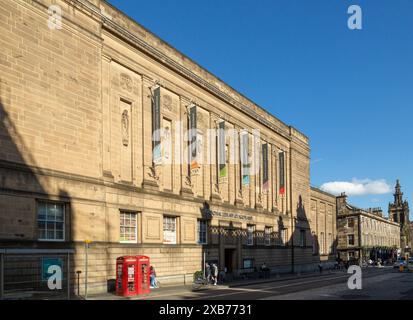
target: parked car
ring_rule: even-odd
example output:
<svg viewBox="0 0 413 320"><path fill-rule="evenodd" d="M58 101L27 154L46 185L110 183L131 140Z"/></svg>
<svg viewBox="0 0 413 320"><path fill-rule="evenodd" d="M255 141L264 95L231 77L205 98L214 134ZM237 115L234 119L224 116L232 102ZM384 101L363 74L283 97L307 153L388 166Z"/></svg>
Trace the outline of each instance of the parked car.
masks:
<svg viewBox="0 0 413 320"><path fill-rule="evenodd" d="M393 268L399 268L401 266L405 266L403 267L407 266L407 264L405 258L399 258L399 260L398 258L394 264L393 263Z"/></svg>

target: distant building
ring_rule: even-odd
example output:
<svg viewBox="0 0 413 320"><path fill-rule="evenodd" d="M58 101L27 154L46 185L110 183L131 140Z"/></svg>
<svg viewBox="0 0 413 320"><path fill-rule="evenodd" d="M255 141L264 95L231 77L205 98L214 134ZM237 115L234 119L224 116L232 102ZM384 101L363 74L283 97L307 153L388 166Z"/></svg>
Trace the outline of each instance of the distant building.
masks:
<svg viewBox="0 0 413 320"><path fill-rule="evenodd" d="M311 231L311 242L313 258L313 261L328 267L334 264L336 257L337 234L336 221L336 197L315 187L311 187L311 200L309 219L308 218Z"/></svg>
<svg viewBox="0 0 413 320"><path fill-rule="evenodd" d="M337 198L337 250L339 258L346 261L352 260L361 261L370 259L375 260L380 259L384 260L397 257L397 251L400 247L400 225L390 219L385 218L381 209L377 208L365 210L357 208L347 203L347 197L344 193Z"/></svg>
<svg viewBox="0 0 413 320"><path fill-rule="evenodd" d="M401 187L400 182L401 181L397 180L395 188L394 199L394 203L389 203L389 216L390 220L394 222L399 223L400 227L400 232L401 240L400 238L402 252L410 252L412 247L412 241L413 239L412 235L413 231L413 226L409 220L409 204L405 199L403 202L403 194L401 191Z"/></svg>

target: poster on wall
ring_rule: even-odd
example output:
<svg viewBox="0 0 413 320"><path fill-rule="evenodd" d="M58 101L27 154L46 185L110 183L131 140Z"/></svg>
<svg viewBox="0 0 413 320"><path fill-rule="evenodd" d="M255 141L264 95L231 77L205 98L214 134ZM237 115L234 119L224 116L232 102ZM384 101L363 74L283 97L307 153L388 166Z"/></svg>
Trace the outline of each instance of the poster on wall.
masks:
<svg viewBox="0 0 413 320"><path fill-rule="evenodd" d="M154 90L152 100L152 128L153 150L153 161L154 165L158 165L162 163L162 155L160 133L161 126L160 103L160 86Z"/></svg>
<svg viewBox="0 0 413 320"><path fill-rule="evenodd" d="M177 232L173 231L164 230L163 237L163 243L166 244L176 244L176 233Z"/></svg>
<svg viewBox="0 0 413 320"><path fill-rule="evenodd" d="M249 137L247 132L245 132L241 134L241 164L242 184L244 186L248 186L250 183L249 168L250 170L249 163L249 159L248 155L249 147L248 141L249 143Z"/></svg>
<svg viewBox="0 0 413 320"><path fill-rule="evenodd" d="M279 169L280 183L279 194L281 195L285 195L285 154L282 150L279 154Z"/></svg>
<svg viewBox="0 0 413 320"><path fill-rule="evenodd" d="M197 134L196 143L197 148L196 146L197 151L196 156L197 161L195 162L193 166L191 164L191 175L195 176L200 174L201 172L201 166L203 154L202 149L203 151L203 135L201 134Z"/></svg>
<svg viewBox="0 0 413 320"><path fill-rule="evenodd" d="M172 151L172 134L171 129L172 125L171 121L163 119L163 132L162 147L163 163L166 164L171 164L172 160L172 155L171 157Z"/></svg>

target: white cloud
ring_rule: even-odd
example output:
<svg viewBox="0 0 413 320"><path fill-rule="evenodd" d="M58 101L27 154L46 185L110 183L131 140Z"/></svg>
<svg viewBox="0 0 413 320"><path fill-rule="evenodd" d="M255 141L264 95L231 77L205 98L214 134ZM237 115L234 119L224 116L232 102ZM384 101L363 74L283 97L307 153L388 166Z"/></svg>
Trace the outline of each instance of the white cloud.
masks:
<svg viewBox="0 0 413 320"><path fill-rule="evenodd" d="M350 182L346 181L336 181L324 183L320 188L322 190L333 194L338 195L344 192L349 196L377 195L382 194L386 194L391 192L391 187L384 179L378 180L374 180L366 179L362 180L354 179Z"/></svg>

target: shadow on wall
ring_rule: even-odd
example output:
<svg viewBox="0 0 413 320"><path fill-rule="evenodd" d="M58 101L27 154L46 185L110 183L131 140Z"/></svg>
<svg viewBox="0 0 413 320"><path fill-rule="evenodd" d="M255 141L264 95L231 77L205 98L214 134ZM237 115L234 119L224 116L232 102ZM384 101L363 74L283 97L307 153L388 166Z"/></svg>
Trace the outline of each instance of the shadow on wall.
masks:
<svg viewBox="0 0 413 320"><path fill-rule="evenodd" d="M48 183L48 175L45 169L39 168L31 152L31 147L42 143L43 139L40 132L36 132L35 126L29 128L29 122L25 122L26 112L28 117L32 111L30 105L13 105L13 100L19 99L13 96L9 85L5 80L0 78L0 248L17 249L66 249L70 247L71 233L70 208L71 198L65 190L57 189L51 194L46 190L52 190ZM43 259L52 258L48 254L44 256L36 255L11 256L5 255L5 292L24 291L32 291L44 289L47 281L41 281L40 272ZM58 204L62 206L64 214L64 242L58 242L38 241L42 237L59 237L59 222L56 214L52 219L51 214L39 215L40 203ZM73 280L74 272L71 267L70 273ZM67 273L64 265L63 271ZM73 266L73 260L69 265Z"/></svg>
<svg viewBox="0 0 413 320"><path fill-rule="evenodd" d="M301 195L299 195L298 202L296 208L296 214L294 226L294 230L292 235L293 247L293 272L300 273L318 270L319 266L322 262L320 256L320 240L315 232L311 228L305 206Z"/></svg>

